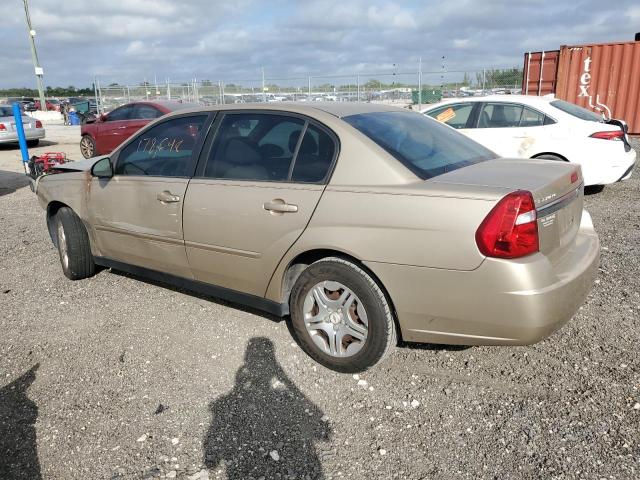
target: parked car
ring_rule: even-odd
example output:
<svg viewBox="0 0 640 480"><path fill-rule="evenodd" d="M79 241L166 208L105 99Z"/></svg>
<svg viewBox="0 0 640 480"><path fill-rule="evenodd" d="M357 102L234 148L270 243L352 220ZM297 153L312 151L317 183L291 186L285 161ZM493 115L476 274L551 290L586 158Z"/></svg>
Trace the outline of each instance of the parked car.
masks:
<svg viewBox="0 0 640 480"><path fill-rule="evenodd" d="M45 99L46 107L47 111L59 111L60 109L60 101L55 99ZM36 110L40 110L40 100L35 100L34 105Z"/></svg>
<svg viewBox="0 0 640 480"><path fill-rule="evenodd" d="M581 164L586 186L601 186L630 178L635 164L636 152L630 146L624 122L614 120L607 122L598 114L573 104L551 97L543 97L512 95L501 95L448 100L424 109L424 113L449 125L504 157L536 158L566 161Z"/></svg>
<svg viewBox="0 0 640 480"><path fill-rule="evenodd" d="M527 345L547 336L571 318L587 296L599 267L599 242L588 213L583 210L583 180L579 165L564 162L504 159L452 129L421 114L389 106L344 102L310 102L303 104L224 105L177 112L158 119L121 144L111 155L59 166L64 173L40 177L34 185L67 278L86 279L101 265L154 278L290 318L302 348L318 362L339 371L361 371L380 361L398 341L477 345Z"/></svg>
<svg viewBox="0 0 640 480"><path fill-rule="evenodd" d="M171 101L140 101L121 106L108 113L98 116L93 120L90 116L81 128L80 150L84 158L90 158L97 155L108 154L141 128L153 120L173 111L193 107L193 105Z"/></svg>
<svg viewBox="0 0 640 480"><path fill-rule="evenodd" d="M10 105L0 105L0 143L18 143L18 135L15 126L15 119L13 115L13 107ZM33 147L37 146L40 140L45 138L45 130L40 120L34 119L26 115L22 115L23 125L28 146Z"/></svg>

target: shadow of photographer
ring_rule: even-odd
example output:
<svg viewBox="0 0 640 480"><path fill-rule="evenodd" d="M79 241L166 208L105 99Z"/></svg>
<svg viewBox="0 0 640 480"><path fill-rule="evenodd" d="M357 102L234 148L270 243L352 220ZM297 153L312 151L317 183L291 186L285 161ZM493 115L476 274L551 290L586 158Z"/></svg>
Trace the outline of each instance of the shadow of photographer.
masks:
<svg viewBox="0 0 640 480"><path fill-rule="evenodd" d="M231 392L213 401L209 407L213 418L204 441L204 464L211 469L224 467L228 480L270 478L290 476L296 478L323 478L322 466L315 449L316 442L328 440L331 433L329 425L322 420L323 412L300 391L287 376L277 361L273 344L268 338L259 337L249 340L245 354L245 363L237 370L235 385Z"/></svg>
<svg viewBox="0 0 640 480"><path fill-rule="evenodd" d="M35 380L39 364L36 364L19 378L0 389L0 479L14 479L37 480L42 478L38 459L35 424L38 414L38 407L27 395L27 390Z"/></svg>

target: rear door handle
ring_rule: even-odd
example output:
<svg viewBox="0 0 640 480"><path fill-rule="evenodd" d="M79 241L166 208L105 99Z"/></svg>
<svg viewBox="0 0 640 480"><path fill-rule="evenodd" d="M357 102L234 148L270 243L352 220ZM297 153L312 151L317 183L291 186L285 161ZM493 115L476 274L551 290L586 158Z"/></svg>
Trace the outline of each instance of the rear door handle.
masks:
<svg viewBox="0 0 640 480"><path fill-rule="evenodd" d="M268 211L276 213L293 213L298 212L298 205L288 204L282 199L276 199L269 202L263 203L263 208Z"/></svg>
<svg viewBox="0 0 640 480"><path fill-rule="evenodd" d="M122 126L118 127L118 129L125 129L128 127L126 126Z"/></svg>
<svg viewBox="0 0 640 480"><path fill-rule="evenodd" d="M180 201L180 196L176 195L174 195L170 192L166 190L157 194L157 200L161 202L162 203L176 203Z"/></svg>

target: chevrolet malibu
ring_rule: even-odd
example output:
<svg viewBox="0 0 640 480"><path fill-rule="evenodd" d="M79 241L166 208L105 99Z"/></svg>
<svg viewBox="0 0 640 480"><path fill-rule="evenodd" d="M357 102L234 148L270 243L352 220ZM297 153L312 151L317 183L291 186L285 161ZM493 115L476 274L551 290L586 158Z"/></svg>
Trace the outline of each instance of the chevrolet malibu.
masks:
<svg viewBox="0 0 640 480"><path fill-rule="evenodd" d="M151 123L108 155L60 166L57 174L41 176L34 185L65 275L72 280L87 278L102 266L152 278L290 318L301 347L322 365L343 372L361 371L379 362L398 341L473 345L520 345L538 342L570 320L592 287L599 260L599 242L588 213L583 210L583 179L579 165L552 161L503 159L449 127L417 113L379 105L348 103L231 105L176 112Z"/></svg>

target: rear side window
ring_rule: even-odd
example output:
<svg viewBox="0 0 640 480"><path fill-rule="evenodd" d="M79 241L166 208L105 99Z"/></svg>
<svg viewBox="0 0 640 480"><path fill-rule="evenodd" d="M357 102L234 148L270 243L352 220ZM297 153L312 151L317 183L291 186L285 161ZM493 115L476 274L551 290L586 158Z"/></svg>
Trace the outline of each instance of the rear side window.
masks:
<svg viewBox="0 0 640 480"><path fill-rule="evenodd" d="M492 103L487 103L482 108L478 124L478 128L506 128L517 127L520 125L520 121L523 111L523 106L514 104Z"/></svg>
<svg viewBox="0 0 640 480"><path fill-rule="evenodd" d="M326 178L333 160L335 152L335 145L331 137L325 132L319 128L313 125L309 125L300 144L293 168L291 181L301 183L314 183L321 182Z"/></svg>
<svg viewBox="0 0 640 480"><path fill-rule="evenodd" d="M164 114L161 111L152 106L148 105L141 104L136 106L132 118L139 119L153 119L158 118Z"/></svg>
<svg viewBox="0 0 640 480"><path fill-rule="evenodd" d="M259 181L314 183L324 180L332 162L336 147L330 136L319 128L297 117L279 114L255 113L230 114L225 115L221 123L205 168L204 176L210 178Z"/></svg>
<svg viewBox="0 0 640 480"><path fill-rule="evenodd" d="M470 165L490 159L497 158L496 154L463 135L424 115L408 112L380 112L354 115L343 117L343 120L361 132L388 152L423 180Z"/></svg>
<svg viewBox="0 0 640 480"><path fill-rule="evenodd" d="M595 112L591 111L579 106L562 100L555 100L551 102L550 101L550 105L566 113L582 120L603 123L603 117Z"/></svg>
<svg viewBox="0 0 640 480"><path fill-rule="evenodd" d="M545 115L535 110L531 109L527 107L524 107L520 123L520 127L524 127L543 126L544 122Z"/></svg>
<svg viewBox="0 0 640 480"><path fill-rule="evenodd" d="M458 129L466 128L469 118L474 106L474 104L469 103L467 104L447 105L426 113L427 115L452 127Z"/></svg>
<svg viewBox="0 0 640 480"><path fill-rule="evenodd" d="M134 138L122 151L118 156L115 174L120 175L147 176L178 177L186 177L191 175L194 161L193 150L200 138L207 118L206 114L171 119L157 125Z"/></svg>

